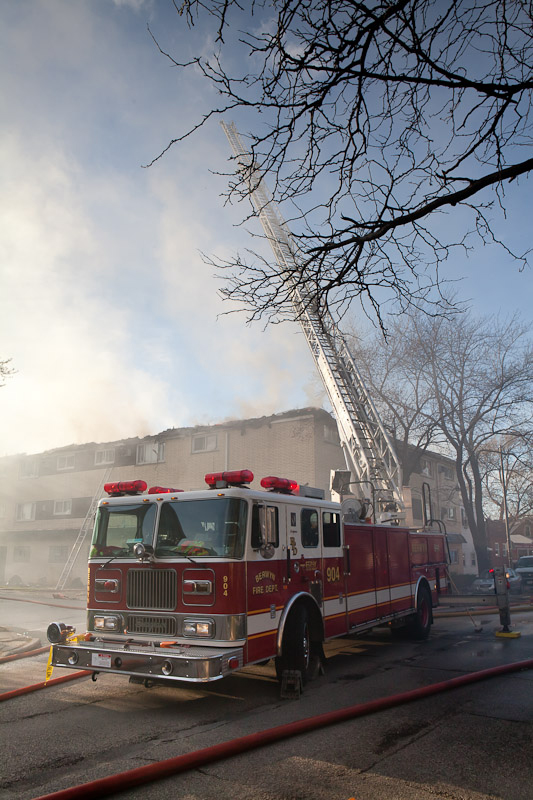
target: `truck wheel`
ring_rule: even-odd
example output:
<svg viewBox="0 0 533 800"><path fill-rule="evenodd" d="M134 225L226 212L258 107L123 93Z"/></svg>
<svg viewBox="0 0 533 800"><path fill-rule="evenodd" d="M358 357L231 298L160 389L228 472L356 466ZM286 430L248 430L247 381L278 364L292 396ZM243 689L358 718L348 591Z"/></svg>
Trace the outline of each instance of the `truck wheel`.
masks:
<svg viewBox="0 0 533 800"><path fill-rule="evenodd" d="M295 608L290 614L284 634L282 656L276 658L275 662L277 678L281 681L283 670L299 670L302 678L302 685L306 684L310 676L311 656L311 644L307 610L301 605Z"/></svg>
<svg viewBox="0 0 533 800"><path fill-rule="evenodd" d="M430 593L426 587L421 587L418 593L417 602L417 609L415 614L411 619L408 625L408 631L411 637L419 640L423 640L428 638L430 632L432 620L432 602Z"/></svg>

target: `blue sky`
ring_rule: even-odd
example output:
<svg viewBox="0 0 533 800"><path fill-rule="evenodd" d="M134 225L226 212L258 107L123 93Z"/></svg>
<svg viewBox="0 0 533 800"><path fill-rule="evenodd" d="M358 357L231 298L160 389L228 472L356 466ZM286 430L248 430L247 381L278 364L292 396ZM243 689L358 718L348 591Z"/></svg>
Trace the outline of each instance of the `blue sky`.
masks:
<svg viewBox="0 0 533 800"><path fill-rule="evenodd" d="M0 68L2 91L0 135L0 359L11 358L17 372L0 391L0 455L153 433L163 429L273 413L323 402L324 396L302 334L296 325L248 326L242 314L220 315L230 307L216 295L220 282L202 260L200 251L222 257L257 246L245 228L237 227L242 209L223 205L224 178L212 173L229 169L230 148L216 120L148 169L141 168L217 99L213 92L197 75L178 71L158 52L147 30L147 23L164 47L181 58L210 43L210 32L200 25L191 32L178 18L170 0L20 0L0 5ZM465 279L458 289L478 313L519 313L531 321L532 272L520 273L500 249L484 247L447 265L445 276ZM508 191L509 217L496 223L518 250L528 248L531 235L531 183L524 181Z"/></svg>

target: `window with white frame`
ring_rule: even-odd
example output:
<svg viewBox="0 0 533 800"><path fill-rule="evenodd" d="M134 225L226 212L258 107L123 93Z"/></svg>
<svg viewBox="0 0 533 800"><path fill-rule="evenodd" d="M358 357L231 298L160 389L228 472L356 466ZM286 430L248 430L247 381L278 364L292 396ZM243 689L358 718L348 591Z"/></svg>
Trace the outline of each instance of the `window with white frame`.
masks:
<svg viewBox="0 0 533 800"><path fill-rule="evenodd" d="M36 506L34 502L27 502L25 503L17 504L16 509L16 521L30 521L35 520L35 510Z"/></svg>
<svg viewBox="0 0 533 800"><path fill-rule="evenodd" d="M72 512L72 500L68 499L69 500L55 500L53 514L56 515L70 515Z"/></svg>
<svg viewBox="0 0 533 800"><path fill-rule="evenodd" d="M115 448L108 448L106 449L100 449L95 452L95 464L96 466L109 464L113 464L115 460Z"/></svg>
<svg viewBox="0 0 533 800"><path fill-rule="evenodd" d="M414 497L412 499L412 511L413 519L419 520L423 520L422 505L422 499Z"/></svg>
<svg viewBox="0 0 533 800"><path fill-rule="evenodd" d="M151 464L163 462L165 454L165 443L154 441L137 445L136 464Z"/></svg>
<svg viewBox="0 0 533 800"><path fill-rule="evenodd" d="M197 435L192 437L192 453L210 452L217 449L217 434L204 434L202 435Z"/></svg>
<svg viewBox="0 0 533 800"><path fill-rule="evenodd" d="M69 552L68 546L62 545L51 545L49 548L49 557L48 559L49 563L65 563L67 560Z"/></svg>
<svg viewBox="0 0 533 800"><path fill-rule="evenodd" d="M75 456L72 452L72 454L65 454L57 456L57 470L60 471L65 470L74 469L75 465Z"/></svg>
<svg viewBox="0 0 533 800"><path fill-rule="evenodd" d="M441 508L441 520L456 520L456 510L453 506L451 507L445 507Z"/></svg>
<svg viewBox="0 0 533 800"><path fill-rule="evenodd" d="M38 477L39 473L39 463L37 459L33 458L28 458L21 462L20 467L20 474L21 478L29 478Z"/></svg>
<svg viewBox="0 0 533 800"><path fill-rule="evenodd" d="M420 469L422 474L426 476L433 476L433 467L432 463L429 459L425 458L421 458L420 463Z"/></svg>
<svg viewBox="0 0 533 800"><path fill-rule="evenodd" d="M30 547L25 545L15 545L13 552L13 561L19 563L26 563L30 562Z"/></svg>
<svg viewBox="0 0 533 800"><path fill-rule="evenodd" d="M508 543L502 543L502 556L503 558L507 558L508 553L507 544Z"/></svg>
<svg viewBox="0 0 533 800"><path fill-rule="evenodd" d="M459 563L458 552L456 549L451 549L450 552L450 562L453 564L457 564Z"/></svg>

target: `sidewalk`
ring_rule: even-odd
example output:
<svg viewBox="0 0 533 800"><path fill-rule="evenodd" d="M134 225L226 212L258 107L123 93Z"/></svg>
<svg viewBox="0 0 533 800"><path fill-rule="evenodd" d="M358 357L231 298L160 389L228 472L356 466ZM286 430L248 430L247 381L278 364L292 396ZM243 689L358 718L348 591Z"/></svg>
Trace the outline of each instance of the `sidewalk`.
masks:
<svg viewBox="0 0 533 800"><path fill-rule="evenodd" d="M50 607L50 621L53 616L53 609L77 608L81 610L85 608L86 591L70 590L59 592L52 588L23 586L19 587L13 587L1 586L0 591L0 600L16 601ZM14 655L32 651L49 645L44 634L26 633L23 628L16 628L0 625L0 659ZM35 625L36 630L40 631L45 630L46 626Z"/></svg>

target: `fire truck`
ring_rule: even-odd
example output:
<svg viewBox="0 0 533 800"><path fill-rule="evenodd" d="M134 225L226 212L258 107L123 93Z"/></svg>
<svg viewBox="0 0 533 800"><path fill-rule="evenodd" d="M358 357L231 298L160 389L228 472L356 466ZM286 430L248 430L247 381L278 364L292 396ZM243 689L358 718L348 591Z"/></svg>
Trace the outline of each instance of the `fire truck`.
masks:
<svg viewBox="0 0 533 800"><path fill-rule="evenodd" d="M65 623L53 622L48 629L53 665L102 673L119 673L145 685L176 681L208 682L220 679L245 666L274 659L278 679L289 684L295 675L300 688L321 668L324 641L384 624L422 639L428 636L432 622L432 609L447 586L445 536L434 532L416 533L397 525L376 524L367 517L368 509L353 496L342 503L323 500L324 493L288 479L268 476L260 480L261 490L249 487L255 477L249 469L205 475L206 489L188 492L156 486L149 489L142 479L105 484L106 498L99 501L89 557L87 617L87 631L79 635Z"/></svg>

